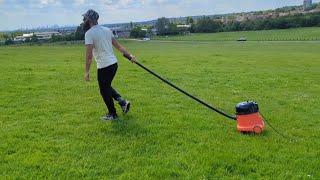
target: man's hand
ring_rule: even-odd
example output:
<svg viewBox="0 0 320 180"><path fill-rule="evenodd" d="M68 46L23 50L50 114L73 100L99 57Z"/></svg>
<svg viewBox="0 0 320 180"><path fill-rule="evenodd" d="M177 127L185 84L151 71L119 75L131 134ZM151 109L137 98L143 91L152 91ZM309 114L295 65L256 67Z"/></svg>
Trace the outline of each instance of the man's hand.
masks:
<svg viewBox="0 0 320 180"><path fill-rule="evenodd" d="M136 63L137 61L136 57L133 55L131 55L131 60L129 60L133 63Z"/></svg>
<svg viewBox="0 0 320 180"><path fill-rule="evenodd" d="M89 82L90 80L90 73L85 73L84 77L85 81Z"/></svg>

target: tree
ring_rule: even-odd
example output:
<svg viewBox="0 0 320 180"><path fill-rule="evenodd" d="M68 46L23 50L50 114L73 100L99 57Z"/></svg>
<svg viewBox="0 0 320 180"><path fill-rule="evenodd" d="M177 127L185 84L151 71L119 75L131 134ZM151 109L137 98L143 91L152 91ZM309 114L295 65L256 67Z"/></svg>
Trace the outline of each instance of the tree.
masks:
<svg viewBox="0 0 320 180"><path fill-rule="evenodd" d="M38 37L34 34L33 35L31 38L31 42L38 42L39 41Z"/></svg>
<svg viewBox="0 0 320 180"><path fill-rule="evenodd" d="M52 42L65 41L65 37L61 35L57 35L53 34L50 40Z"/></svg>
<svg viewBox="0 0 320 180"><path fill-rule="evenodd" d="M130 29L133 29L134 27L134 25L132 21L130 23Z"/></svg>
<svg viewBox="0 0 320 180"><path fill-rule="evenodd" d="M27 37L24 42L27 43L31 42L31 39L28 37Z"/></svg>
<svg viewBox="0 0 320 180"><path fill-rule="evenodd" d="M74 35L75 36L74 39L77 40L84 40L85 34L85 33L82 27L83 27L83 23L78 26Z"/></svg>
<svg viewBox="0 0 320 180"><path fill-rule="evenodd" d="M187 22L185 22L189 25L195 24L194 23L194 19L191 17L187 17Z"/></svg>
<svg viewBox="0 0 320 180"><path fill-rule="evenodd" d="M157 30L159 35L173 35L181 33L179 32L181 31L177 28L177 24L173 23L170 23L169 19L168 19L164 17L162 18L160 18L157 20L156 27Z"/></svg>
<svg viewBox="0 0 320 180"><path fill-rule="evenodd" d="M14 41L11 39L6 39L5 41L5 45L9 45L14 44Z"/></svg>
<svg viewBox="0 0 320 180"><path fill-rule="evenodd" d="M16 31L11 33L11 37L13 38L17 36L22 36L24 34L22 32Z"/></svg>
<svg viewBox="0 0 320 180"><path fill-rule="evenodd" d="M71 33L71 34L66 35L64 39L66 41L74 41L75 39L75 33Z"/></svg>
<svg viewBox="0 0 320 180"><path fill-rule="evenodd" d="M3 38L6 40L10 39L10 35L6 34L3 34Z"/></svg>
<svg viewBox="0 0 320 180"><path fill-rule="evenodd" d="M168 32L168 30L170 23L169 19L168 19L164 17L160 18L159 18L156 23L156 28L158 32L159 35L166 35Z"/></svg>
<svg viewBox="0 0 320 180"><path fill-rule="evenodd" d="M166 35L175 35L180 33L179 29L177 28L177 24L170 23L168 26L167 32Z"/></svg>
<svg viewBox="0 0 320 180"><path fill-rule="evenodd" d="M205 33L219 32L222 31L222 24L221 22L215 21L212 19L206 16L204 16L200 19L199 19L196 25L195 30L196 32Z"/></svg>
<svg viewBox="0 0 320 180"><path fill-rule="evenodd" d="M9 45L14 44L14 42L11 37L11 35L7 34L3 34L3 38L5 39L5 45Z"/></svg>
<svg viewBox="0 0 320 180"><path fill-rule="evenodd" d="M130 33L130 37L135 38L142 38L146 37L147 32L144 30L141 29L143 28L136 26L138 27L134 27L131 31Z"/></svg>

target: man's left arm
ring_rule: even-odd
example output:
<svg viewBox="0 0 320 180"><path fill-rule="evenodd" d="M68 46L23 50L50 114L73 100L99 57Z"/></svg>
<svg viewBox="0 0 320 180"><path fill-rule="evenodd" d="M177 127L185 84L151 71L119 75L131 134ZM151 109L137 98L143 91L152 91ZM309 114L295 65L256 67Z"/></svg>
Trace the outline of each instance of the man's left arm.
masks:
<svg viewBox="0 0 320 180"><path fill-rule="evenodd" d="M135 63L137 61L135 56L134 56L127 51L124 47L125 46L122 46L113 36L112 41L112 43L114 47L118 50L124 55L129 56L127 57L131 57L130 61L133 63Z"/></svg>

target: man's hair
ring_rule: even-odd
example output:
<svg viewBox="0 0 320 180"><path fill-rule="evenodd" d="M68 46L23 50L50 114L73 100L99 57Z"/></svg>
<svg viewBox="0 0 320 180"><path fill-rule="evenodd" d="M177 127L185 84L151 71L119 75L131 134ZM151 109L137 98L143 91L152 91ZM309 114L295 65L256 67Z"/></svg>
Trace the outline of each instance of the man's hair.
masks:
<svg viewBox="0 0 320 180"><path fill-rule="evenodd" d="M89 10L84 14L82 16L87 19L91 21L93 23L97 23L99 18L99 14L95 11L91 9Z"/></svg>

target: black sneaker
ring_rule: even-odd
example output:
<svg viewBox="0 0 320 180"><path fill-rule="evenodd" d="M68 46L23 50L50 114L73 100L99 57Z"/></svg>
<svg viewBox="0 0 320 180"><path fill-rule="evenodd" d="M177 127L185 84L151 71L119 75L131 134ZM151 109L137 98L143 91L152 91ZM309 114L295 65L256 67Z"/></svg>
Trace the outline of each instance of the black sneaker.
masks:
<svg viewBox="0 0 320 180"><path fill-rule="evenodd" d="M112 121L117 119L119 117L115 114L108 114L106 115L102 117L101 116L101 120L108 121Z"/></svg>
<svg viewBox="0 0 320 180"><path fill-rule="evenodd" d="M123 102L119 103L123 112L123 113L127 114L129 112L131 104L129 101L125 100Z"/></svg>

